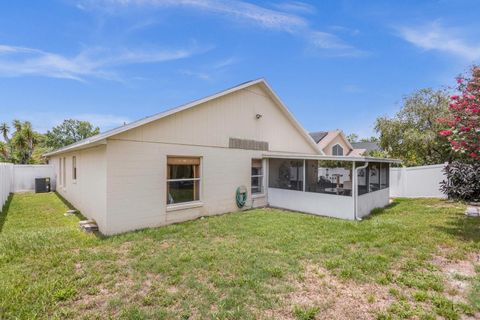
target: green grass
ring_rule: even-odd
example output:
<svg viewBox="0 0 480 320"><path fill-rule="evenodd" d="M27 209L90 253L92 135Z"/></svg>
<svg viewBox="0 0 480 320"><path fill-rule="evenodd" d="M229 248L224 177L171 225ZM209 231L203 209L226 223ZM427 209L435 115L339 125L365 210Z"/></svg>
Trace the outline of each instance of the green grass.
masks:
<svg viewBox="0 0 480 320"><path fill-rule="evenodd" d="M429 319L439 317L458 319L463 314L472 315L480 310L480 276L478 266L476 276L469 278L471 286L463 303L448 294L446 277L433 262L435 256L443 256L453 261L467 259L474 253L480 253L480 220L463 216L464 205L433 199L397 200L388 208L376 211L372 217L361 222L345 221L271 209L261 209L212 217L154 229L149 229L111 237L104 237L78 231L78 216L65 217L66 205L56 194L16 194L9 201L0 216L0 319L72 318L175 319L244 319L267 318L270 310L280 310L292 319L312 319L322 314L331 305L299 304L287 298L297 290L295 284L304 282L306 265L318 266L339 282L362 286L373 284L384 288L391 300L386 308L377 311L375 291L364 298L374 316L380 319L415 318Z"/></svg>

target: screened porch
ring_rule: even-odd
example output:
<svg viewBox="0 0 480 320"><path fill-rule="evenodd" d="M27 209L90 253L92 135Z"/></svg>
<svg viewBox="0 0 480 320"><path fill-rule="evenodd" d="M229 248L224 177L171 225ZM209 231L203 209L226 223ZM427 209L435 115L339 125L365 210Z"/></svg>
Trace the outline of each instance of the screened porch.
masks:
<svg viewBox="0 0 480 320"><path fill-rule="evenodd" d="M398 160L359 157L321 156L303 156L267 155L268 161L268 175L267 184L269 206L321 215L347 219L358 219L369 214L372 209L385 206L389 201L389 173L390 163L396 163Z"/></svg>

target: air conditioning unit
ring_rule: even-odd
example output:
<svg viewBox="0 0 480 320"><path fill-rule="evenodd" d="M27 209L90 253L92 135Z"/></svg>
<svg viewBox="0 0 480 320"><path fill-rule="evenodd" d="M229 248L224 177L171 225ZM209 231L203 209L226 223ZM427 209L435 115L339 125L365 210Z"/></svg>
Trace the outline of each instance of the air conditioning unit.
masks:
<svg viewBox="0 0 480 320"><path fill-rule="evenodd" d="M35 193L43 193L50 192L51 190L50 178L36 178L35 181Z"/></svg>

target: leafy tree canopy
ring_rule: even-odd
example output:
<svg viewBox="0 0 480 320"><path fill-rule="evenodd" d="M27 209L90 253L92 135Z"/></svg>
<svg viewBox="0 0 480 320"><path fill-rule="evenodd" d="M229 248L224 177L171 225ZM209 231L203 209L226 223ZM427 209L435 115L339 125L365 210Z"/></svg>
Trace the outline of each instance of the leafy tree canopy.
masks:
<svg viewBox="0 0 480 320"><path fill-rule="evenodd" d="M440 117L446 117L449 113L449 97L446 91L440 90L422 89L404 98L402 108L393 118L383 117L379 117L376 121L375 129L380 135L380 147L387 152L390 157L401 159L405 165L410 166L434 164L442 163L451 160L452 154L448 142L446 138L438 134L439 131L446 129L444 124L436 120Z"/></svg>
<svg viewBox="0 0 480 320"><path fill-rule="evenodd" d="M67 119L62 122L64 123L54 127L45 134L45 139L44 146L51 150L60 148L95 135L99 134L100 130L98 127L94 127L92 124L87 121L81 121L73 119Z"/></svg>

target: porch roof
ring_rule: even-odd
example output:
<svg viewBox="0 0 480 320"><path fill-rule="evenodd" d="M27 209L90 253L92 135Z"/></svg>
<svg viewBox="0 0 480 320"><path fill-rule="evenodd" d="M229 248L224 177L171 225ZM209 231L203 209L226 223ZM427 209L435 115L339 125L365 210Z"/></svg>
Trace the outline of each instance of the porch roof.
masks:
<svg viewBox="0 0 480 320"><path fill-rule="evenodd" d="M367 157L355 156L341 156L319 155L303 154L281 153L264 153L262 158L283 159L310 160L330 160L339 161L362 162L376 162L389 163L400 164L401 160L397 159L385 158Z"/></svg>

